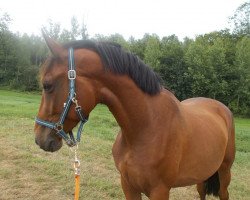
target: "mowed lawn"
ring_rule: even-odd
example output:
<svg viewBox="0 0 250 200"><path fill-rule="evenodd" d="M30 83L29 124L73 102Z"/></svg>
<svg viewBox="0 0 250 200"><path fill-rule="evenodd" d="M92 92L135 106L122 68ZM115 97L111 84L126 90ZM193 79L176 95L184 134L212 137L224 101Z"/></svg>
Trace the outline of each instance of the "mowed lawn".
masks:
<svg viewBox="0 0 250 200"><path fill-rule="evenodd" d="M73 155L69 148L64 145L60 151L53 153L44 152L35 144L33 131L34 121L40 102L40 95L0 90L0 200L11 200L15 199L32 200L46 200L50 199L61 200L73 199L74 187L74 178L72 165ZM79 149L79 155L81 162L81 188L80 199L85 200L94 200L125 199L120 186L119 174L115 168L111 152L112 146L119 128L113 117L105 106L100 105L91 113L89 121L86 126ZM232 181L229 189L231 200L250 200L250 119L242 119L236 118L236 139L237 149L236 160L233 167L232 176ZM181 188L171 190L171 200L188 200L199 199L194 186ZM210 200L215 198L209 197Z"/></svg>

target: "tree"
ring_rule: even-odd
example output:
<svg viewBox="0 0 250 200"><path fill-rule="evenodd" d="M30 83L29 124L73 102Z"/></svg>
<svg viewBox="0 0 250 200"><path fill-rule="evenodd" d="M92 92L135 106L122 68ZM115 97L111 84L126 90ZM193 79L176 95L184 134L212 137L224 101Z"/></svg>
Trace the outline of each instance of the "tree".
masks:
<svg viewBox="0 0 250 200"><path fill-rule="evenodd" d="M59 41L63 43L69 42L71 39L71 32L65 29L63 29L60 35L60 37Z"/></svg>
<svg viewBox="0 0 250 200"><path fill-rule="evenodd" d="M137 55L153 68L162 78L166 86L181 100L191 97L198 96L210 97L219 100L230 107L234 113L250 116L250 48L249 23L249 3L244 3L236 12L233 19L236 25L235 32L231 34L229 30L223 30L198 36L193 40L186 37L182 43L175 35L168 36L161 39L155 34L151 35L147 34L141 39L136 39L131 37L126 41L121 34L113 34L109 36L98 34L92 39L96 41L106 41L119 43L119 44ZM5 85L10 86L16 89L29 90L35 90L39 88L37 78L39 66L47 55L48 51L44 40L41 36L13 33L8 29L12 19L6 14L0 14L0 85ZM76 17L72 17L70 30L66 29L61 30L61 25L50 20L45 27L50 36L59 41L64 43L71 40L82 39L88 39L87 29L84 21L79 25Z"/></svg>
<svg viewBox="0 0 250 200"><path fill-rule="evenodd" d="M208 44L204 37L201 36L197 37L194 43L190 44L188 49L184 56L186 65L187 65L187 75L190 80L191 84L190 88L192 92L192 96L209 96L210 89L209 86L211 82L211 77L215 75L214 74L213 69L208 64L208 54L207 50L208 48Z"/></svg>
<svg viewBox="0 0 250 200"><path fill-rule="evenodd" d="M236 49L236 53L235 66L238 70L238 77L239 75L238 84L238 88L234 91L237 96L237 98L231 104L234 111L246 115L250 115L250 38L246 36L245 35L237 44Z"/></svg>
<svg viewBox="0 0 250 200"><path fill-rule="evenodd" d="M226 51L224 47L224 42L222 38L215 36L213 43L213 44L209 45L207 50L208 56L207 64L211 70L212 73L210 77L209 94L210 97L221 101L226 104L230 103L226 100L228 100L229 93L229 83L227 77L228 73L230 73L230 68L226 60Z"/></svg>
<svg viewBox="0 0 250 200"><path fill-rule="evenodd" d="M81 39L85 40L88 39L88 35L86 26L83 20L82 25L82 27L80 27L79 23L76 17L74 15L71 19L71 25L70 30L65 29L61 30L61 26L60 23L54 22L50 19L48 20L48 24L44 26L43 25L43 29L49 34L49 36L58 41L64 43L68 42L72 40L76 40Z"/></svg>
<svg viewBox="0 0 250 200"><path fill-rule="evenodd" d="M160 40L158 36L154 34L155 35L148 35L146 34L143 39L145 41L146 47L145 45L144 60L146 64L147 64L157 71L158 70L159 70L160 63L160 59L162 55L161 53Z"/></svg>
<svg viewBox="0 0 250 200"><path fill-rule="evenodd" d="M239 6L233 16L229 19L232 21L230 22L234 24L234 33L238 34L239 35L250 35L250 2L246 2Z"/></svg>
<svg viewBox="0 0 250 200"><path fill-rule="evenodd" d="M47 26L43 26L43 28L49 35L51 37L56 40L59 40L60 37L61 27L60 23L54 22L50 19L49 18Z"/></svg>
<svg viewBox="0 0 250 200"><path fill-rule="evenodd" d="M146 46L145 41L142 39L138 39L137 41L134 37L130 37L128 41L128 43L129 47L128 47L130 51L138 56L139 58L143 60L144 59L144 55Z"/></svg>
<svg viewBox="0 0 250 200"><path fill-rule="evenodd" d="M31 65L36 67L40 66L47 55L48 53L47 47L45 43L44 42L43 38L39 37L41 36L32 35L30 36L29 37L30 43L29 52L30 50L30 55Z"/></svg>
<svg viewBox="0 0 250 200"><path fill-rule="evenodd" d="M9 31L9 25L11 22L12 21L10 17L7 13L4 13L0 18L0 29L1 33L3 31Z"/></svg>
<svg viewBox="0 0 250 200"><path fill-rule="evenodd" d="M71 32L71 38L69 39L73 40L76 40L80 35L80 27L77 19L74 15L71 19L71 29L70 34Z"/></svg>
<svg viewBox="0 0 250 200"><path fill-rule="evenodd" d="M120 44L123 48L128 49L128 47L129 49L128 44L124 38L121 34L115 33L117 34L113 34L107 37L105 40L108 41Z"/></svg>
<svg viewBox="0 0 250 200"><path fill-rule="evenodd" d="M9 85L11 82L13 77L15 77L16 67L17 62L16 47L16 40L15 35L11 33L9 29L9 25L11 21L10 17L5 12L0 18L0 84L3 85Z"/></svg>
<svg viewBox="0 0 250 200"><path fill-rule="evenodd" d="M93 38L91 38L92 40L97 41L105 41L109 38L108 37L103 35L104 34L95 34Z"/></svg>
<svg viewBox="0 0 250 200"><path fill-rule="evenodd" d="M187 67L185 63L184 56L184 48L183 44L177 39L179 38L174 35L167 37L163 37L163 38L161 42L161 50L162 54L160 60L159 72L164 81L165 85L173 91L177 97L181 100L188 98L189 95L190 97L190 81L188 80L187 71Z"/></svg>
<svg viewBox="0 0 250 200"><path fill-rule="evenodd" d="M85 22L83 18L80 32L81 36L82 41L83 40L87 40L89 37L87 30L87 24L86 26Z"/></svg>

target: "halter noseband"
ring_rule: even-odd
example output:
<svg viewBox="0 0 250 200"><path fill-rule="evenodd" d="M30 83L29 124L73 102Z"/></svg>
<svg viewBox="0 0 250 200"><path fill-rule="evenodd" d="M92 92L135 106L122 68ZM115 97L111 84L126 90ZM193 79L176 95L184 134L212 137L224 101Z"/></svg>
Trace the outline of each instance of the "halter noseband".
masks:
<svg viewBox="0 0 250 200"><path fill-rule="evenodd" d="M76 98L75 83L76 75L74 59L74 52L73 48L69 48L68 53L68 69L69 89L69 94L66 103L64 104L64 108L60 116L59 122L55 123L51 122L40 119L36 116L35 122L38 124L54 130L55 130L57 135L64 139L67 145L71 147L77 145L80 141L81 135L83 128L84 124L86 123L88 119L84 114L81 108L78 104ZM80 120L80 124L77 132L77 136L76 139L75 139L72 131L69 131L69 137L67 134L63 129L64 122L67 115L72 104L73 102L75 105L75 110Z"/></svg>

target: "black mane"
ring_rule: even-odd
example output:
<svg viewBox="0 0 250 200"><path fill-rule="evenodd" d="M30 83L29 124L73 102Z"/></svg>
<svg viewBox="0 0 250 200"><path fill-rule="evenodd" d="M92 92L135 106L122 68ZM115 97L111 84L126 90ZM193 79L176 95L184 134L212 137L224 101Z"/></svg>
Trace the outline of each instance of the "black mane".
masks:
<svg viewBox="0 0 250 200"><path fill-rule="evenodd" d="M131 53L124 50L119 44L107 42L95 42L87 40L85 41L75 41L65 44L64 47L67 48L71 47L76 49L83 48L89 49L94 51L98 53L102 60L105 69L112 72L116 74L124 75L128 75L136 84L143 91L148 94L153 95L158 94L162 88L161 83L161 78L148 66L139 58L135 55Z"/></svg>

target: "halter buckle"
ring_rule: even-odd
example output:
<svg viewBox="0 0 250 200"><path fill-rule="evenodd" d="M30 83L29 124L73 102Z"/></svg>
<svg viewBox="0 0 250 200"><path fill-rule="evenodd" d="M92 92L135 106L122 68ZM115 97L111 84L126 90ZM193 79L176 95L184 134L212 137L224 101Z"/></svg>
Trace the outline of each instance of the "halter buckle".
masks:
<svg viewBox="0 0 250 200"><path fill-rule="evenodd" d="M68 73L68 79L72 80L76 79L76 71L74 70L69 70Z"/></svg>

